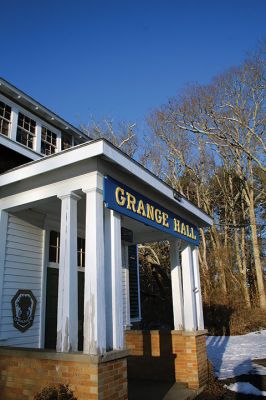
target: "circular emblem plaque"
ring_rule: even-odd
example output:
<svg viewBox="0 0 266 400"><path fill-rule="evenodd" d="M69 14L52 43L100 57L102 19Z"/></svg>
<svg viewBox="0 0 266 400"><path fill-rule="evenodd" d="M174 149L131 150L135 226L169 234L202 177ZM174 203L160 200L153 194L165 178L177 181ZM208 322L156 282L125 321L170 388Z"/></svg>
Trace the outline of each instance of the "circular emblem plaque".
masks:
<svg viewBox="0 0 266 400"><path fill-rule="evenodd" d="M19 289L11 301L12 305L13 319L13 323L14 327L22 332L24 332L32 326L34 320L36 305L37 301L31 290Z"/></svg>

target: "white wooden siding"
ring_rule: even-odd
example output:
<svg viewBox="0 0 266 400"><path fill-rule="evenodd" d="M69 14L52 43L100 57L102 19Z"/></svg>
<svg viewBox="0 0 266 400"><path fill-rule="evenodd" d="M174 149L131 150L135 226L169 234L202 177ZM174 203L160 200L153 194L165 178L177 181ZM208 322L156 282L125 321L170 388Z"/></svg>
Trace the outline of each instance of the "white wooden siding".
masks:
<svg viewBox="0 0 266 400"><path fill-rule="evenodd" d="M0 345L37 348L40 347L40 323L41 317L40 313L41 307L42 274L43 254L43 247L44 231L38 227L32 225L27 222L12 215L9 215L8 222L6 248L4 272L3 287L1 306L0 341ZM16 293L18 289L28 289L32 291L37 301L35 316L33 326L23 333L16 329L13 325L11 299Z"/></svg>

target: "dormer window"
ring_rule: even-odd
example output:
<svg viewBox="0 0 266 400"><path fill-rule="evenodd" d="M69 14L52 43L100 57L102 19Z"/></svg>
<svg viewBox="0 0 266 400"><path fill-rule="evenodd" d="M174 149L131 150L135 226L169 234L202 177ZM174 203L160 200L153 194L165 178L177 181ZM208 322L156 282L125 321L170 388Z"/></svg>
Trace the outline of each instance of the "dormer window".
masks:
<svg viewBox="0 0 266 400"><path fill-rule="evenodd" d="M76 146L82 143L82 141L81 140L74 137L74 146Z"/></svg>
<svg viewBox="0 0 266 400"><path fill-rule="evenodd" d="M62 150L68 149L68 148L72 147L72 136L64 133L62 133L62 140L61 138L62 142Z"/></svg>
<svg viewBox="0 0 266 400"><path fill-rule="evenodd" d="M16 140L22 144L32 149L33 149L33 143L35 136L36 126L36 122L30 118L19 112L18 119L17 136Z"/></svg>
<svg viewBox="0 0 266 400"><path fill-rule="evenodd" d="M48 129L44 127L42 127L41 142L41 152L46 155L50 155L55 153L56 151L56 146L57 136L55 133Z"/></svg>
<svg viewBox="0 0 266 400"><path fill-rule="evenodd" d="M9 131L9 127L11 118L11 107L0 101L0 133L4 134L4 135L8 136Z"/></svg>

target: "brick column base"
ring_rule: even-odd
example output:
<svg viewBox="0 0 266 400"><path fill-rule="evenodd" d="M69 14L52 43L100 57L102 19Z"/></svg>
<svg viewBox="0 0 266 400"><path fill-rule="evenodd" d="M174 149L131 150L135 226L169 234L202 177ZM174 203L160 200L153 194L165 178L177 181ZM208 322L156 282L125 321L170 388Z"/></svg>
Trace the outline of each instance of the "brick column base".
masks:
<svg viewBox="0 0 266 400"><path fill-rule="evenodd" d="M34 395L47 385L60 384L69 384L78 400L86 400L90 399L97 400L127 400L127 358L128 352L124 351L112 351L101 357L75 353L58 353L50 351L34 350L25 350L6 348L0 348L0 398L7 400L33 400Z"/></svg>
<svg viewBox="0 0 266 400"><path fill-rule="evenodd" d="M205 385L208 379L208 367L207 363L206 340L206 336L205 338L206 331L201 331L193 333L183 332L180 335L179 331L172 331L173 354L176 354L175 363L175 373L176 381L181 382L186 382L190 388L198 389Z"/></svg>
<svg viewBox="0 0 266 400"><path fill-rule="evenodd" d="M132 330L125 333L126 346L130 353L128 360L128 377L132 379L147 379L163 381L174 381L187 383L189 388L198 389L202 387L207 382L208 376L206 345L206 331L191 332L179 331L164 332L158 331L136 331Z"/></svg>

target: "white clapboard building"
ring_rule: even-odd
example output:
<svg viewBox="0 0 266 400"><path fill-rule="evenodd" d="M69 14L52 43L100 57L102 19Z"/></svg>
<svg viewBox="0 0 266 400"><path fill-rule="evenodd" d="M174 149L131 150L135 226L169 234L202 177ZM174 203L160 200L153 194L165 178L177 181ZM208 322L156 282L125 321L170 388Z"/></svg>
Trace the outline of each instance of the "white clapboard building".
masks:
<svg viewBox="0 0 266 400"><path fill-rule="evenodd" d="M170 240L171 255L174 332L185 337L201 337L204 333L198 259L199 228L212 224L210 217L139 164L104 139L92 140L82 132L3 79L0 79L0 353L0 359L20 354L23 360L34 357L49 357L59 363L58 354L93 356L106 365L120 358L127 360L125 349L134 346L130 330L136 321L141 321L139 274L137 244L165 240ZM6 368L4 375L9 376L11 369ZM98 385L99 398L109 398L101 394ZM79 399L87 398L81 390ZM126 398L125 392L116 398ZM37 388L32 384L28 392ZM26 394L21 399L33 398ZM0 394L1 390L1 372L0 368ZM2 382L3 394L6 387ZM88 394L91 389L88 382ZM76 383L76 392L80 390Z"/></svg>

